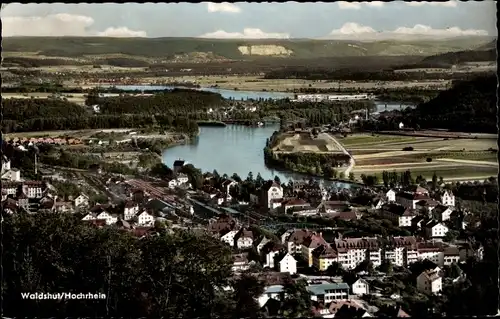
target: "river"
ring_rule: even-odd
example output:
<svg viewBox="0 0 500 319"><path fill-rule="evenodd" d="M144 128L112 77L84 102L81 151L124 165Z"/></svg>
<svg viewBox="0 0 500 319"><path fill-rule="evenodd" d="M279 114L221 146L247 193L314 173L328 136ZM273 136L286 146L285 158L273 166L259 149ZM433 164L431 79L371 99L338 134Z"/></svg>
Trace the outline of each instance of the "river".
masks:
<svg viewBox="0 0 500 319"><path fill-rule="evenodd" d="M230 176L234 173L238 174L242 179L246 178L251 171L255 178L259 172L264 179L272 179L277 175L283 183L291 179L310 179L306 175L270 169L264 163L263 149L267 140L273 132L279 129L279 125L267 125L263 127L251 127L235 125L229 125L225 127L200 127L200 134L192 143L173 147L163 151L163 162L170 167L176 159L182 159L205 172L216 170L221 174L226 174ZM261 92L239 91L210 88L200 88L203 90L221 94L224 98L237 100L246 99L272 99L291 98L293 94L277 92ZM171 89L175 87L161 86L116 86L116 88L126 90L150 91L167 89ZM376 112L398 109L401 107L400 103L376 101ZM348 188L350 184L334 182L332 186L340 188ZM326 185L332 182L325 182Z"/></svg>

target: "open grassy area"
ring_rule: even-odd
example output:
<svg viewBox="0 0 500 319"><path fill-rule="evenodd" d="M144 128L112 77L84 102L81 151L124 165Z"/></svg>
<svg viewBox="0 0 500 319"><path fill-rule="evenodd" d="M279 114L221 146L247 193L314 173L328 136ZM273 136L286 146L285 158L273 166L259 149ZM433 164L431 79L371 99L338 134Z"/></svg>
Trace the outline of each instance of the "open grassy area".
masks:
<svg viewBox="0 0 500 319"><path fill-rule="evenodd" d="M285 133L278 137L278 141L272 151L284 153L304 152L325 153L329 152L334 153L342 153L342 151L334 140L328 134L324 133L320 133L317 138L311 137L309 133Z"/></svg>
<svg viewBox="0 0 500 319"><path fill-rule="evenodd" d="M433 172L451 178L468 177L488 175L497 175L498 167L497 153L492 151L497 149L496 140L491 138L482 138L472 139L416 137L397 135L386 135L354 134L338 140L350 151L356 162L353 173L358 176L362 174L369 175L378 175L385 171L402 171L409 170L415 175L432 176ZM413 151L402 151L406 147L412 147Z"/></svg>

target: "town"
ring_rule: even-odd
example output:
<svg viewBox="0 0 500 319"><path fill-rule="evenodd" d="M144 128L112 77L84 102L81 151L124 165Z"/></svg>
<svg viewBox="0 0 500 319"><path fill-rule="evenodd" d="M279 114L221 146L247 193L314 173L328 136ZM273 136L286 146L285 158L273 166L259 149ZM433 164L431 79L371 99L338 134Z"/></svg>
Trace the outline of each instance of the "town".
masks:
<svg viewBox="0 0 500 319"><path fill-rule="evenodd" d="M322 318L495 316L499 314L498 203L497 42L493 2L424 2L246 3L42 4L2 4L2 133L0 151L2 249L2 317L56 317L263 318Z"/></svg>
<svg viewBox="0 0 500 319"><path fill-rule="evenodd" d="M404 317L409 316L398 301L408 298L429 298L467 280L466 264L473 260L483 260L484 247L466 234L481 227L481 218L460 205L449 184L430 183L425 187L416 185L366 188L351 190L331 190L314 181L291 181L287 184L275 180L265 181L259 176L254 180L250 174L246 180L206 172L202 188L194 191L183 168L189 165L180 159L173 164L173 177L169 179L151 179L125 178L116 174L93 175L105 188L86 187L86 191L65 197L58 196L59 190L51 183L62 179L49 175L41 181L22 180L22 174L9 159L4 157L2 168L2 212L9 214L50 212L76 214L82 222L99 228L108 227L120 229L140 239L157 234L160 229L202 232L217 239L232 250L232 269L235 277L250 273L264 282L264 291L258 298L259 305L270 315L277 315L276 303L280 300L286 278L306 280L314 315L327 318L354 312L366 317L382 315ZM111 197L107 200L100 202L91 200L91 194L103 191ZM368 225L367 230L358 226L362 220ZM381 224L380 231L369 226L373 224ZM496 186L496 179L484 182ZM247 197L244 192L252 188Z"/></svg>

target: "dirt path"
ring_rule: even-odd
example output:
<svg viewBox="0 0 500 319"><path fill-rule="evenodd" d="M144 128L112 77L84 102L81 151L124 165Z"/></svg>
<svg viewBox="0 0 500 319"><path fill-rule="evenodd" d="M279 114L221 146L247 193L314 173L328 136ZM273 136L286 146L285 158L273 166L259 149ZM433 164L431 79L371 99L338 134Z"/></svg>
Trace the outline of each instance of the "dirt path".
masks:
<svg viewBox="0 0 500 319"><path fill-rule="evenodd" d="M336 140L333 136L329 134L325 134L325 136L338 146L339 149L343 151L342 152L350 157L349 165L344 172L344 174L347 178L355 165L355 161L354 159L341 143Z"/></svg>
<svg viewBox="0 0 500 319"><path fill-rule="evenodd" d="M470 164L481 166L498 166L498 163L496 162L481 161L473 160L452 159L451 159L445 158L441 158L436 160L436 161L451 162L459 163Z"/></svg>

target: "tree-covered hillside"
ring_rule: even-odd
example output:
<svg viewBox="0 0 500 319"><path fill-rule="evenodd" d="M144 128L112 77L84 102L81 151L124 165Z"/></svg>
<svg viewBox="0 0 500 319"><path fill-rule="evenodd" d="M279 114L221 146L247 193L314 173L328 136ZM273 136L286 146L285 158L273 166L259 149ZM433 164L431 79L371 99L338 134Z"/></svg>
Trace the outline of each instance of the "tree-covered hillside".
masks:
<svg viewBox="0 0 500 319"><path fill-rule="evenodd" d="M423 128L443 128L455 131L462 131L492 133L497 133L497 79L495 75L481 76L469 81L458 82L450 89L442 92L435 98L426 103L421 104L414 110L409 111L411 121Z"/></svg>
<svg viewBox="0 0 500 319"><path fill-rule="evenodd" d="M267 46L265 51L279 53L283 54L272 54L272 56L286 56L296 58L310 58L352 56L393 56L418 55L422 56L471 49L492 41L490 37L480 37L462 38L447 40L425 40L405 41L403 46L400 41L389 40L369 42L338 40L286 39L287 40L273 39L247 40L235 39L171 38L137 38L59 37L9 37L2 40L3 52L36 52L40 55L52 57L77 57L92 56L96 59L102 59L102 55L119 54L144 57L163 58L192 53L210 53L214 56L230 59L249 58L240 47L253 47L246 51L255 51L255 46Z"/></svg>

